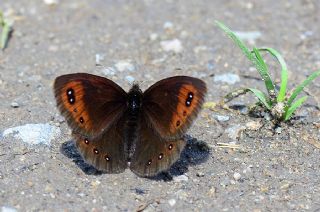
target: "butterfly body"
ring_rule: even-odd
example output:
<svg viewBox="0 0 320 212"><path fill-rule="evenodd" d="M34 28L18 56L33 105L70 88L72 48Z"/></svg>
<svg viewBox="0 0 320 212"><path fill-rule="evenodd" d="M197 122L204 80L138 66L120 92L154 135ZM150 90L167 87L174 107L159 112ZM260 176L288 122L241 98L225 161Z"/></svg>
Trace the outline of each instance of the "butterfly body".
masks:
<svg viewBox="0 0 320 212"><path fill-rule="evenodd" d="M181 76L173 77L162 80L154 84L143 93L138 85L133 85L129 92L125 92L122 88L110 80L98 76L82 73L59 76L55 81L54 89L58 107L67 120L68 125L72 128L77 148L87 162L100 170L110 173L119 173L128 167L139 176L152 176L169 168L179 157L186 143L182 137L197 115L202 105L207 90L204 82L196 78Z"/></svg>

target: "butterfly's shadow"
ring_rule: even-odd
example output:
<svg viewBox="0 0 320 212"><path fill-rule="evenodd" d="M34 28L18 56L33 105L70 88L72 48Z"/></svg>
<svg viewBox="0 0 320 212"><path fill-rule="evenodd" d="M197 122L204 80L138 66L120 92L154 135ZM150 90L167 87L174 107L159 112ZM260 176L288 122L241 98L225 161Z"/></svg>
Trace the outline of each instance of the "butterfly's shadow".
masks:
<svg viewBox="0 0 320 212"><path fill-rule="evenodd" d="M186 134L185 139L187 143L186 146L182 152L179 160L171 166L171 167L168 171L160 173L154 177L150 177L149 179L158 181L159 180L163 180L168 181L172 180L173 176L178 176L183 174L187 172L189 166L201 164L207 160L210 154L210 150L208 145L204 141L200 141ZM92 166L86 163L78 151L75 145L73 140L69 140L61 145L60 150L62 154L69 158L73 160L73 161L85 174L92 175L100 175L104 173L96 169Z"/></svg>
<svg viewBox="0 0 320 212"><path fill-rule="evenodd" d="M103 174L103 173L84 161L81 155L78 151L73 140L69 140L62 144L60 148L61 153L67 157L73 160L73 161L85 174L92 175L99 175Z"/></svg>
<svg viewBox="0 0 320 212"><path fill-rule="evenodd" d="M179 160L173 164L169 170L165 172L160 173L157 175L153 177L149 178L150 179L157 180L171 181L175 175L176 176L182 175L188 171L188 166L198 165L207 161L209 157L210 153L210 148L206 142L197 139L189 135L185 135L184 139L187 143L183 151L182 152Z"/></svg>

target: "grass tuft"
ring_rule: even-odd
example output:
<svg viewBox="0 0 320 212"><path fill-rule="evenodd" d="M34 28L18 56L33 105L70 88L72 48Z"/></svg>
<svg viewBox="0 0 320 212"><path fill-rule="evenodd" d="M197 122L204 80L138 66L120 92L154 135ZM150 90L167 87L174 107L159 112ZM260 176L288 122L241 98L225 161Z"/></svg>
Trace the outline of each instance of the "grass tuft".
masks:
<svg viewBox="0 0 320 212"><path fill-rule="evenodd" d="M309 84L320 75L320 70L313 73L297 87L292 92L291 96L288 96L287 90L288 78L288 73L287 66L284 59L279 52L272 48L258 48L254 47L253 50L249 50L244 43L235 33L222 23L216 20L216 23L235 43L242 51L247 58L251 61L256 68L260 75L261 79L264 83L267 91L267 93L254 88L242 88L232 92L226 95L225 98L227 101L231 101L232 99L249 92L253 93L258 99L265 109L269 111L274 118L279 121L285 121L289 120L297 109L307 100L307 96L304 96L295 101L294 101L297 97L303 90ZM275 85L270 76L269 70L267 65L264 60L260 52L266 52L272 55L279 63L281 67L281 80L280 89L278 92L275 88Z"/></svg>

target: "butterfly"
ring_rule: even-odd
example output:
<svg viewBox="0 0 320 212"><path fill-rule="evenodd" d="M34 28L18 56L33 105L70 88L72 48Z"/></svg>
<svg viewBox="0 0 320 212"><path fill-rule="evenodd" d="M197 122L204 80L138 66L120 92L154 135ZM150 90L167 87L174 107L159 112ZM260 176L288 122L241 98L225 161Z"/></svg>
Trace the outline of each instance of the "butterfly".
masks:
<svg viewBox="0 0 320 212"><path fill-rule="evenodd" d="M175 162L179 159L180 155L186 144L183 136L198 114L203 104L207 89L205 84L201 79L185 76L176 76L161 80L149 87L144 93L136 83L127 93L118 85L107 78L85 73L74 73L60 76L55 79L54 86L54 92L58 108L72 130L76 146L86 162L92 165L97 169L107 173L120 173L129 167L136 175L144 177L150 177L168 169Z"/></svg>

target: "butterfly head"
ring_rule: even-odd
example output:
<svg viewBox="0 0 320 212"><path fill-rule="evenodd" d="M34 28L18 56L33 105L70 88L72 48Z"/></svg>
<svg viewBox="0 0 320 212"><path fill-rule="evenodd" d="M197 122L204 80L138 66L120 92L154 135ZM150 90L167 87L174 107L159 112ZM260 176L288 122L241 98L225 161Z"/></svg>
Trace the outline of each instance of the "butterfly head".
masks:
<svg viewBox="0 0 320 212"><path fill-rule="evenodd" d="M138 85L139 84L134 84L130 90L129 89L128 96L128 102L129 109L132 114L137 114L139 111L141 107L142 101L142 92Z"/></svg>

